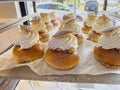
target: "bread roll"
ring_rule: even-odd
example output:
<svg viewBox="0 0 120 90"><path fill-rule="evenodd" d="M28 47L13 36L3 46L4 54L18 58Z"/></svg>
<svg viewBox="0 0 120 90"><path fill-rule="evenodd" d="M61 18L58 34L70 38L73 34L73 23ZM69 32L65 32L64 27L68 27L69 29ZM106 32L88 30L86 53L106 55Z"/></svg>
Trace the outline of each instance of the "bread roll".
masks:
<svg viewBox="0 0 120 90"><path fill-rule="evenodd" d="M85 25L81 28L83 33L88 34L89 32L92 28L93 27L89 27Z"/></svg>
<svg viewBox="0 0 120 90"><path fill-rule="evenodd" d="M94 47L94 56L96 59L97 60L104 64L106 64L106 68L108 65L113 66L119 66L120 64L120 50L114 49L104 49L101 47Z"/></svg>
<svg viewBox="0 0 120 90"><path fill-rule="evenodd" d="M72 68L77 65L80 59L80 57L78 53L77 52L78 45L78 41L76 37L73 35L71 31L58 31L51 39L48 43L48 48L45 54L45 59L47 64L52 67L56 69L61 69L63 70Z"/></svg>
<svg viewBox="0 0 120 90"><path fill-rule="evenodd" d="M91 30L88 35L88 39L92 41L97 42L99 41L99 36L100 38L101 34L96 32L92 30Z"/></svg>
<svg viewBox="0 0 120 90"><path fill-rule="evenodd" d="M44 42L48 41L50 37L48 32L46 31L44 32L39 32L40 37L40 41Z"/></svg>
<svg viewBox="0 0 120 90"><path fill-rule="evenodd" d="M25 26L21 25L20 27L21 31L20 30L19 35L13 43L14 45L13 52L13 56L18 63L30 62L40 58L43 57L44 53L44 48L43 43L39 41L39 35L37 31L33 30L34 29L29 26Z"/></svg>
<svg viewBox="0 0 120 90"><path fill-rule="evenodd" d="M89 12L84 22L84 24L82 28L83 33L88 34L90 30L91 30L93 25L95 24L97 16L96 16L94 12L90 12L90 14Z"/></svg>
<svg viewBox="0 0 120 90"><path fill-rule="evenodd" d="M62 51L58 51L49 49L46 51L45 58L47 59L45 59L47 63L47 64L56 69L62 69L63 70L72 68L78 64L80 58L77 52L71 53L66 52Z"/></svg>
<svg viewBox="0 0 120 90"><path fill-rule="evenodd" d="M81 44L83 41L83 36L79 34L74 35L76 36L78 40L78 44Z"/></svg>
<svg viewBox="0 0 120 90"><path fill-rule="evenodd" d="M13 56L15 59L15 61L16 59L18 63L24 63L33 61L42 57L43 57L44 53L44 49L43 45L38 43L39 44L36 44L30 48L28 49L21 49L20 46L14 46L13 51Z"/></svg>
<svg viewBox="0 0 120 90"><path fill-rule="evenodd" d="M104 49L101 47L94 47L94 56L96 59L97 60L106 66L106 67L111 68L113 66L120 66L120 54L119 50L115 49Z"/></svg>

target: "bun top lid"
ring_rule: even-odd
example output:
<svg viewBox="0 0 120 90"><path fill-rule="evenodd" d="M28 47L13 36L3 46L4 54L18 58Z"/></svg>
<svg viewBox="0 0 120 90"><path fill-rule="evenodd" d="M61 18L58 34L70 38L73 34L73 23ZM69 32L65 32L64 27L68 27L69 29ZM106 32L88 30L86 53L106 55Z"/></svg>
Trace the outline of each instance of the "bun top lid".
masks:
<svg viewBox="0 0 120 90"><path fill-rule="evenodd" d="M15 45L20 46L20 48L25 49L27 49L31 47L37 43L39 42L39 35L37 31L33 30L30 26L26 26L20 25L20 28L21 32L20 30L19 35L13 43Z"/></svg>
<svg viewBox="0 0 120 90"><path fill-rule="evenodd" d="M58 48L62 49L63 50L69 50L70 48L74 48L76 50L78 47L78 43L77 39L73 34L72 36L72 31L68 31L66 30L64 31L58 31L51 39L48 43L48 47L53 50L57 49Z"/></svg>

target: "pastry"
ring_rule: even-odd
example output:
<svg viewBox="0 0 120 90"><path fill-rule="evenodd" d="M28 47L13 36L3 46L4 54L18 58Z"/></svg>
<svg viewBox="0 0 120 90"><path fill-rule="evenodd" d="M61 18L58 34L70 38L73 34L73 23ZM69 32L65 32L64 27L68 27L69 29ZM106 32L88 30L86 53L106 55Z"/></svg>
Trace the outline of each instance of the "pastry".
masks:
<svg viewBox="0 0 120 90"><path fill-rule="evenodd" d="M80 26L77 24L76 19L74 15L70 15L73 17L66 20L64 21L64 25L61 25L63 26L59 29L63 30L67 30L72 31L73 35L75 35L76 36L78 40L78 44L82 43L83 39L83 37L80 31ZM62 18L66 19L67 18L68 18L69 14L68 17L66 14L66 18L65 17L65 16ZM62 22L62 24L63 24L63 23Z"/></svg>
<svg viewBox="0 0 120 90"><path fill-rule="evenodd" d="M45 59L47 64L52 67L56 69L61 69L63 70L72 68L77 65L77 62L78 64L80 58L78 53L77 52L78 45L77 42L78 44L77 38L73 35L71 31L58 31L51 39L48 43L48 48L45 55Z"/></svg>
<svg viewBox="0 0 120 90"><path fill-rule="evenodd" d="M76 18L74 14L72 13L68 13L70 14L65 14L62 19L61 24L59 30L63 30L62 29L67 21L72 20L70 19L75 19Z"/></svg>
<svg viewBox="0 0 120 90"><path fill-rule="evenodd" d="M56 27L60 24L59 23L56 18L55 13L56 12L51 12L50 15L51 21L54 27Z"/></svg>
<svg viewBox="0 0 120 90"><path fill-rule="evenodd" d="M90 12L89 14L88 12L88 15L84 22L84 24L82 28L82 32L86 34L90 33L88 32L92 29L92 25L93 26L95 22L97 17L94 12Z"/></svg>
<svg viewBox="0 0 120 90"><path fill-rule="evenodd" d="M115 28L110 31L105 31L101 37L100 36L100 40L97 46L94 47L94 56L96 59L97 60L101 63L106 67L110 68L112 67L116 67L120 65L120 27L116 27L118 28Z"/></svg>
<svg viewBox="0 0 120 90"><path fill-rule="evenodd" d="M112 20L108 17L105 15L101 15L103 16L99 16L96 21L96 22L93 26L91 30L88 35L88 39L95 42L98 42L100 35L101 37L101 32L102 30L105 31L103 30L109 28L113 26Z"/></svg>
<svg viewBox="0 0 120 90"><path fill-rule="evenodd" d="M45 25L42 21L42 20L39 19L41 18L33 18L32 22L31 20L32 24L32 28L37 31L38 31L40 39L40 40L44 42L49 40L50 35L49 34L47 30L46 31L46 26Z"/></svg>
<svg viewBox="0 0 120 90"><path fill-rule="evenodd" d="M43 57L44 53L44 47L42 42L39 42L39 35L37 31L31 30L33 29L29 26L20 26L21 28L21 30L18 38L14 41L13 56L18 63L21 63L30 62Z"/></svg>
<svg viewBox="0 0 120 90"><path fill-rule="evenodd" d="M43 23L45 23L47 31L48 30L52 30L53 29L53 25L52 25L49 13L40 13L41 19Z"/></svg>
<svg viewBox="0 0 120 90"><path fill-rule="evenodd" d="M97 31L91 30L90 30L88 34L88 38L86 39L90 40L94 42L98 42L99 40L99 36L100 38L101 34L96 32Z"/></svg>

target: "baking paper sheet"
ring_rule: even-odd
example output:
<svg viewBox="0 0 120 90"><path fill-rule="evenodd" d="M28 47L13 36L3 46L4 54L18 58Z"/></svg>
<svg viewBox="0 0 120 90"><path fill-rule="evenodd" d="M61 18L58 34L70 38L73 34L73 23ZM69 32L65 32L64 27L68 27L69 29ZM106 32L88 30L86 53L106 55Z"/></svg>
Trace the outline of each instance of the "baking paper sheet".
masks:
<svg viewBox="0 0 120 90"><path fill-rule="evenodd" d="M115 73L120 74L120 68L116 69L108 69L106 68L102 65L96 60L95 59L93 55L93 47L94 47L96 43L95 43L91 41L85 39L87 38L84 38L83 44L79 45L78 51L80 56L80 60L78 64L75 68L68 70L57 70L48 66L45 61L44 58L44 56L42 59L38 59L32 62L23 64L18 64L14 59L12 55L12 49L8 51L2 55L0 57L0 70L10 69L16 67L25 66L29 66L31 69L33 71L39 75L57 75L72 74L85 74L96 75L108 73Z"/></svg>

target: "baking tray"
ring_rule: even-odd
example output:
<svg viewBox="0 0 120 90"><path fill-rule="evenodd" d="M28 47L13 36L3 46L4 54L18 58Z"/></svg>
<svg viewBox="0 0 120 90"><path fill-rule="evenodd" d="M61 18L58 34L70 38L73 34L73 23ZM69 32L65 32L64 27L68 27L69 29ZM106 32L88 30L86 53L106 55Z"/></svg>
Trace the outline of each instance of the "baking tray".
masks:
<svg viewBox="0 0 120 90"><path fill-rule="evenodd" d="M119 84L120 82L120 75L118 74L111 74L95 75L82 74L74 75L70 75L72 74L66 75L46 75L42 76L38 75L32 71L29 67L25 66L20 67L11 69L5 70L0 71L0 77L3 78L21 79L32 80L50 81L54 81L67 82L73 82L88 83L95 83L110 84ZM34 14L32 15L26 16L22 18L16 20L11 23L11 22L8 23L2 26L0 26L0 31L3 32L4 32L16 25L18 25L18 24L27 20L30 18L31 18L37 15L38 14Z"/></svg>

